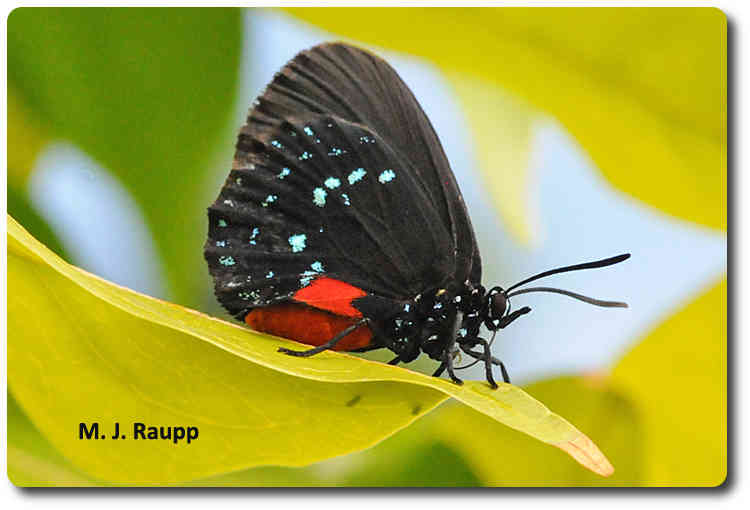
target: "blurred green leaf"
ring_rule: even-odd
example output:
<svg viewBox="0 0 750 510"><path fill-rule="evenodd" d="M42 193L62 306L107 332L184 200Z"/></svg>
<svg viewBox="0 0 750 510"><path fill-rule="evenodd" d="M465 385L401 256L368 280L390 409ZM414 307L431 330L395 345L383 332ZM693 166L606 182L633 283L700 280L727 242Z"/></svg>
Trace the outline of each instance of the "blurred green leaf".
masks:
<svg viewBox="0 0 750 510"><path fill-rule="evenodd" d="M39 119L34 116L22 101L12 85L8 87L7 110L7 151L8 185L19 191L24 190L29 175L32 169L35 158L42 149L50 140L49 135L45 131Z"/></svg>
<svg viewBox="0 0 750 510"><path fill-rule="evenodd" d="M201 250L206 230L205 206L214 198L211 164L215 164L217 145L229 165L235 126L230 126L236 94L241 46L241 11L234 9L89 8L17 8L8 17L8 80L34 125L43 125L48 136L70 140L115 174L140 205L163 260L173 298L182 303L200 303L208 282ZM21 133L23 124L9 124L10 133ZM31 141L27 153L39 148ZM29 166L14 170L29 172ZM184 275L206 275L201 278Z"/></svg>
<svg viewBox="0 0 750 510"><path fill-rule="evenodd" d="M650 333L617 364L612 375L612 382L620 391L636 404L644 425L644 467L646 484L656 486L719 486L727 475L727 283L723 280L663 323Z"/></svg>
<svg viewBox="0 0 750 510"><path fill-rule="evenodd" d="M7 444L8 476L12 483L18 486L77 486L92 485L96 482L79 471L56 450L49 443L29 420L10 392L7 392Z"/></svg>
<svg viewBox="0 0 750 510"><path fill-rule="evenodd" d="M285 356L276 352L279 345L298 346L293 342L264 335L122 288L63 262L8 217L8 384L36 426L62 454L84 471L101 480L122 483L155 483L187 481L258 465L303 465L371 446L418 418L449 396L535 438L565 449L586 467L605 475L612 468L596 446L572 425L514 386L504 384L494 391L484 383L469 381L462 386L400 368L329 351L310 359ZM201 439L193 443L115 441L103 448L98 442L78 440L78 423L100 421L107 432L119 420L128 428L132 420L159 425L200 426Z"/></svg>
<svg viewBox="0 0 750 510"><path fill-rule="evenodd" d="M49 138L40 124L30 113L27 107L23 105L14 89L9 86L7 103L8 107L7 118L8 131L7 136L7 166L8 170L7 189L7 212L23 224L40 241L63 258L68 259L61 243L46 221L37 213L27 197L27 179L32 168L36 157L43 147L49 142Z"/></svg>
<svg viewBox="0 0 750 510"><path fill-rule="evenodd" d="M8 214L15 218L26 227L33 236L41 241L50 249L62 258L67 259L68 256L59 240L47 222L39 215L26 197L26 193L22 190L17 189L9 183L7 190L7 210Z"/></svg>
<svg viewBox="0 0 750 510"><path fill-rule="evenodd" d="M726 228L726 127L727 117L726 16L717 8L447 8L371 9L353 8L319 9L291 8L286 10L295 16L344 37L423 57L447 72L492 83L527 101L531 106L553 115L573 134L608 179L620 189L671 214L715 228ZM492 155L486 154L479 159L487 162Z"/></svg>
<svg viewBox="0 0 750 510"><path fill-rule="evenodd" d="M393 451L394 455L387 458L383 456L377 457L378 462L356 470L347 478L346 485L361 487L478 487L482 484L466 461L454 448L442 441L432 440L419 445Z"/></svg>

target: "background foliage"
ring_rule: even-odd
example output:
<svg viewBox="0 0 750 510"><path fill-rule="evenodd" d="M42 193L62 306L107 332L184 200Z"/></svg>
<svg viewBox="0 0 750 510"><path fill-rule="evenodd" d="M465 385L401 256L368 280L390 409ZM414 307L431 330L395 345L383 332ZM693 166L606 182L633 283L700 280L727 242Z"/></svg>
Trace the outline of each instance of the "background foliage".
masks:
<svg viewBox="0 0 750 510"><path fill-rule="evenodd" d="M726 19L717 9L292 9L288 14L344 37L417 56L435 65L451 84L468 119L482 173L504 225L523 243L534 237L534 225L524 212L523 190L531 182L525 172L534 120L541 115L553 116L572 134L611 185L652 208L695 225L726 232ZM215 313L200 248L205 234L205 210L229 164L239 113L250 101L240 96L243 45L248 39L247 13L232 9L16 9L8 19L8 211L41 242L70 262L69 250L29 197L28 189L39 155L53 141L73 143L111 173L135 200L157 248L158 263L166 283L165 299ZM408 408L388 426L394 434L387 438L355 434L359 446L342 447L342 436L321 441L320 453L300 462L243 469L242 460L228 461L210 475L186 465L169 480L173 483L220 485L660 485L716 486L726 478L726 372L727 368L726 283L720 277L696 294L683 296L674 313L636 340L609 370L536 381L523 388L594 439L616 467L615 475L605 480L585 471L559 451L512 430L467 407L449 401L426 413L446 397L425 392L417 421ZM120 476L106 460L95 469L85 454L60 447L62 440L42 416L56 396L52 387L9 365L8 443L10 478L24 485L113 483ZM239 423L252 422L252 417L233 403L254 391L247 367L210 349L170 359L176 377L187 385L197 371L218 388L204 394ZM51 323L20 325L15 289L30 288L43 277L27 263L9 276L9 320L8 349L56 337ZM123 360L112 365L66 359L58 369L73 375L92 370L138 394L137 374ZM138 344L143 332L131 324L104 323L94 330L69 337L71 343L100 339ZM139 346L141 359L159 367L156 354L181 342L163 330L159 342ZM283 413L267 402L252 406L270 422L304 404L302 398L287 401ZM373 392L388 394L386 383L339 383L321 393L346 395L348 385L373 385ZM48 306L60 320L79 312L50 295ZM393 407L384 397L366 419L386 419ZM330 419L354 430L355 418L331 411ZM111 413L127 415L131 399L111 402ZM236 374L237 389L218 389L230 372ZM147 400L178 402L179 395L146 395ZM513 112L511 121L498 123L496 111ZM46 387L42 401L29 397ZM214 359L213 370L198 362ZM297 390L297 383L288 382L289 395ZM339 459L319 459L352 451Z"/></svg>

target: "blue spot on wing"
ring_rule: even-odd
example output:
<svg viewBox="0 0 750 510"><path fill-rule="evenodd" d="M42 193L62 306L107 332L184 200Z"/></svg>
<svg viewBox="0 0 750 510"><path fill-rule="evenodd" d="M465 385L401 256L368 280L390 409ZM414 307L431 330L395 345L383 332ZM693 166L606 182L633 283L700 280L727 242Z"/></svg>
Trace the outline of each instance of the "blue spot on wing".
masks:
<svg viewBox="0 0 750 510"><path fill-rule="evenodd" d="M350 185L352 185L362 180L367 172L362 168L358 168L351 172L347 178Z"/></svg>
<svg viewBox="0 0 750 510"><path fill-rule="evenodd" d="M321 207L325 206L327 193L323 188L318 188L313 189L313 202L316 206Z"/></svg>
<svg viewBox="0 0 750 510"><path fill-rule="evenodd" d="M218 260L220 264L224 265L225 266L230 266L235 264L235 261L232 256L220 256Z"/></svg>
<svg viewBox="0 0 750 510"><path fill-rule="evenodd" d="M340 186L341 183L339 179L334 177L329 177L324 181L324 185L330 189L334 189Z"/></svg>
<svg viewBox="0 0 750 510"><path fill-rule="evenodd" d="M287 239L291 247L293 252L295 253L303 251L306 247L306 234L294 234Z"/></svg>
<svg viewBox="0 0 750 510"><path fill-rule="evenodd" d="M378 179L381 184L384 184L391 181L395 179L396 175L394 171L390 169L386 169L379 175Z"/></svg>
<svg viewBox="0 0 750 510"><path fill-rule="evenodd" d="M278 199L278 195L268 195L265 199L261 205L263 207L268 207L268 205L274 202Z"/></svg>
<svg viewBox="0 0 750 510"><path fill-rule="evenodd" d="M250 238L249 243L253 245L256 245L256 239L259 234L259 229L258 227L254 227L251 233L251 237Z"/></svg>

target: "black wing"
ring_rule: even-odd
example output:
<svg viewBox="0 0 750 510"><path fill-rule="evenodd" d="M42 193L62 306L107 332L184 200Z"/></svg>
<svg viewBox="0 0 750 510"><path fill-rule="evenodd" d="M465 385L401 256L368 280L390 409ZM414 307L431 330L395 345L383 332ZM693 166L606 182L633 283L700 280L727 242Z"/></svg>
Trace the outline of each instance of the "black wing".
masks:
<svg viewBox="0 0 750 510"><path fill-rule="evenodd" d="M280 71L259 99L240 134L233 170L215 204L209 209L210 227L205 254L215 280L217 297L232 314L241 315L250 307L264 305L287 298L317 275L325 273L378 295L400 299L410 298L429 286L480 278L481 267L472 229L457 185L432 127L410 91L386 62L364 51L341 44L321 45L298 55Z"/></svg>

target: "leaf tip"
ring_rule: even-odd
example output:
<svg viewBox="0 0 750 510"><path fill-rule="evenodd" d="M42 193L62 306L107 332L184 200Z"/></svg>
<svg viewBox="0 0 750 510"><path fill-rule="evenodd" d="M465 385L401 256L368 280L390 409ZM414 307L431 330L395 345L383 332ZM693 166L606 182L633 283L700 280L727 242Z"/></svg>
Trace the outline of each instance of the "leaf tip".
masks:
<svg viewBox="0 0 750 510"><path fill-rule="evenodd" d="M554 444L564 451L586 468L602 476L607 477L611 476L614 472L614 468L607 458L591 440L585 435L581 433L579 436L572 440Z"/></svg>

